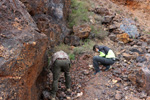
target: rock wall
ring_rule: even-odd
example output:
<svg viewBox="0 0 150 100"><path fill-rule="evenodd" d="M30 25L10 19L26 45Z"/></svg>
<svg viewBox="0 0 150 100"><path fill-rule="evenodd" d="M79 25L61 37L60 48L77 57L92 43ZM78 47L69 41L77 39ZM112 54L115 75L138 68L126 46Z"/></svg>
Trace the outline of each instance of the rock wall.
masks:
<svg viewBox="0 0 150 100"><path fill-rule="evenodd" d="M44 66L46 66L45 58L45 54L48 40L46 35L40 32L36 25L36 24L32 18L26 10L25 6L18 0L1 0L0 3L0 100L38 100L38 89L36 83L38 77L43 69Z"/></svg>
<svg viewBox="0 0 150 100"><path fill-rule="evenodd" d="M39 0L19 0L22 1L24 3L27 8L28 11L31 15L37 24L38 27L40 31L46 34L49 38L49 42L51 47L52 47L64 41L65 36L69 34L69 30L66 26L66 20L68 16L69 12L69 8L71 0L43 0L45 1Z"/></svg>

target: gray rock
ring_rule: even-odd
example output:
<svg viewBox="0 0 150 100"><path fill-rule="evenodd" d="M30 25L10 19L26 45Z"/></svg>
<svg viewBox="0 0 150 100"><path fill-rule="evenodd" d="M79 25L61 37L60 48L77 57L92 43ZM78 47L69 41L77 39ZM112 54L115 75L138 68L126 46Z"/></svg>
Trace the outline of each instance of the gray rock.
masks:
<svg viewBox="0 0 150 100"><path fill-rule="evenodd" d="M135 26L135 22L133 20L125 18L122 22L122 25L120 25L120 29L124 31L126 34L127 32L129 36L133 38L139 37L139 33L137 27Z"/></svg>
<svg viewBox="0 0 150 100"><path fill-rule="evenodd" d="M116 35L112 34L110 36L109 34L110 39L115 42L116 40L117 42L116 38L117 40Z"/></svg>
<svg viewBox="0 0 150 100"><path fill-rule="evenodd" d="M142 56L138 56L136 59L136 61L141 63L145 61L147 61L147 59L146 58Z"/></svg>
<svg viewBox="0 0 150 100"><path fill-rule="evenodd" d="M115 99L117 100L121 100L122 96L122 94L121 93L117 93L115 96Z"/></svg>
<svg viewBox="0 0 150 100"><path fill-rule="evenodd" d="M50 93L48 91L44 91L42 92L43 98L43 100L49 100L50 98Z"/></svg>
<svg viewBox="0 0 150 100"><path fill-rule="evenodd" d="M80 44L80 38L77 36L71 35L69 35L65 37L64 42L66 44L75 46L79 46Z"/></svg>
<svg viewBox="0 0 150 100"><path fill-rule="evenodd" d="M109 23L113 20L113 16L105 16L102 22L102 24Z"/></svg>

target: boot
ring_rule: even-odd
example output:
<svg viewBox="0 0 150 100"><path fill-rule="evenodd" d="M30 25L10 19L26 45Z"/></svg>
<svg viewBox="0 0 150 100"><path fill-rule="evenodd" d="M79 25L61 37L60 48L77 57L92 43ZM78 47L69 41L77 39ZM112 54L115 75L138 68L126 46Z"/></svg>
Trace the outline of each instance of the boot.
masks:
<svg viewBox="0 0 150 100"><path fill-rule="evenodd" d="M107 72L110 68L110 65L106 66L105 72L106 70Z"/></svg>

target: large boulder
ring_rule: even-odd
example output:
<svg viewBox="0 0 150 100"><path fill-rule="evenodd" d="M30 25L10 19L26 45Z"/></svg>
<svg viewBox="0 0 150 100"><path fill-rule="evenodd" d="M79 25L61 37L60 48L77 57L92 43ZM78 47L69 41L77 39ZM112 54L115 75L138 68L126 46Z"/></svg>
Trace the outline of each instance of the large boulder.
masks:
<svg viewBox="0 0 150 100"><path fill-rule="evenodd" d="M0 99L3 100L38 100L39 92L37 85L37 81L39 82L38 78L46 63L45 60L45 53L47 46L47 44L48 40L46 35L42 33L40 33L34 21L31 17L26 10L25 6L18 0L3 0L1 1L0 2L0 51Z"/></svg>
<svg viewBox="0 0 150 100"><path fill-rule="evenodd" d="M27 8L29 13L31 14L37 24L38 27L40 31L44 33L48 36L50 45L52 47L60 43L60 42L64 42L64 37L68 35L70 31L67 27L66 24L66 20L69 14L69 9L71 1L71 0L39 0L19 0L21 1L25 4Z"/></svg>
<svg viewBox="0 0 150 100"><path fill-rule="evenodd" d="M91 31L91 27L88 25L80 25L78 26L73 26L73 31L75 36L77 36L82 39L85 39L89 37Z"/></svg>
<svg viewBox="0 0 150 100"><path fill-rule="evenodd" d="M139 66L131 69L130 70L130 74L128 76L129 80L141 90L143 90L147 92L149 96L150 94L150 79L149 81L150 77L150 62L149 64L150 60L149 62L150 58L150 54L146 54L145 57L147 60L147 61L141 63L137 63L137 66Z"/></svg>
<svg viewBox="0 0 150 100"><path fill-rule="evenodd" d="M126 33L128 33L129 37L135 38L139 37L139 32L137 27L136 26L134 21L130 19L124 18L126 19L123 19L121 26L120 24L120 29Z"/></svg>

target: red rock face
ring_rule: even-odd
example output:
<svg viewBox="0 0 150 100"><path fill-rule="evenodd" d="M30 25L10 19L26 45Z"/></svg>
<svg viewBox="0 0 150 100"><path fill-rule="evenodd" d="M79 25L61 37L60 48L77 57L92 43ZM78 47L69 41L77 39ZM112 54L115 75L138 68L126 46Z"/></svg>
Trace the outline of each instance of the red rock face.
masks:
<svg viewBox="0 0 150 100"><path fill-rule="evenodd" d="M38 98L38 89L36 85L36 82L38 77L43 69L43 67L45 64L44 60L45 58L45 53L47 46L47 36L42 33L39 33L39 31L35 23L31 17L26 10L24 5L18 0L5 0L0 2L0 53L0 99L5 100L37 100Z"/></svg>
<svg viewBox="0 0 150 100"><path fill-rule="evenodd" d="M149 10L150 8L150 1L148 0L112 0L110 1L116 2L116 3L125 5L131 8L132 9L145 9Z"/></svg>

